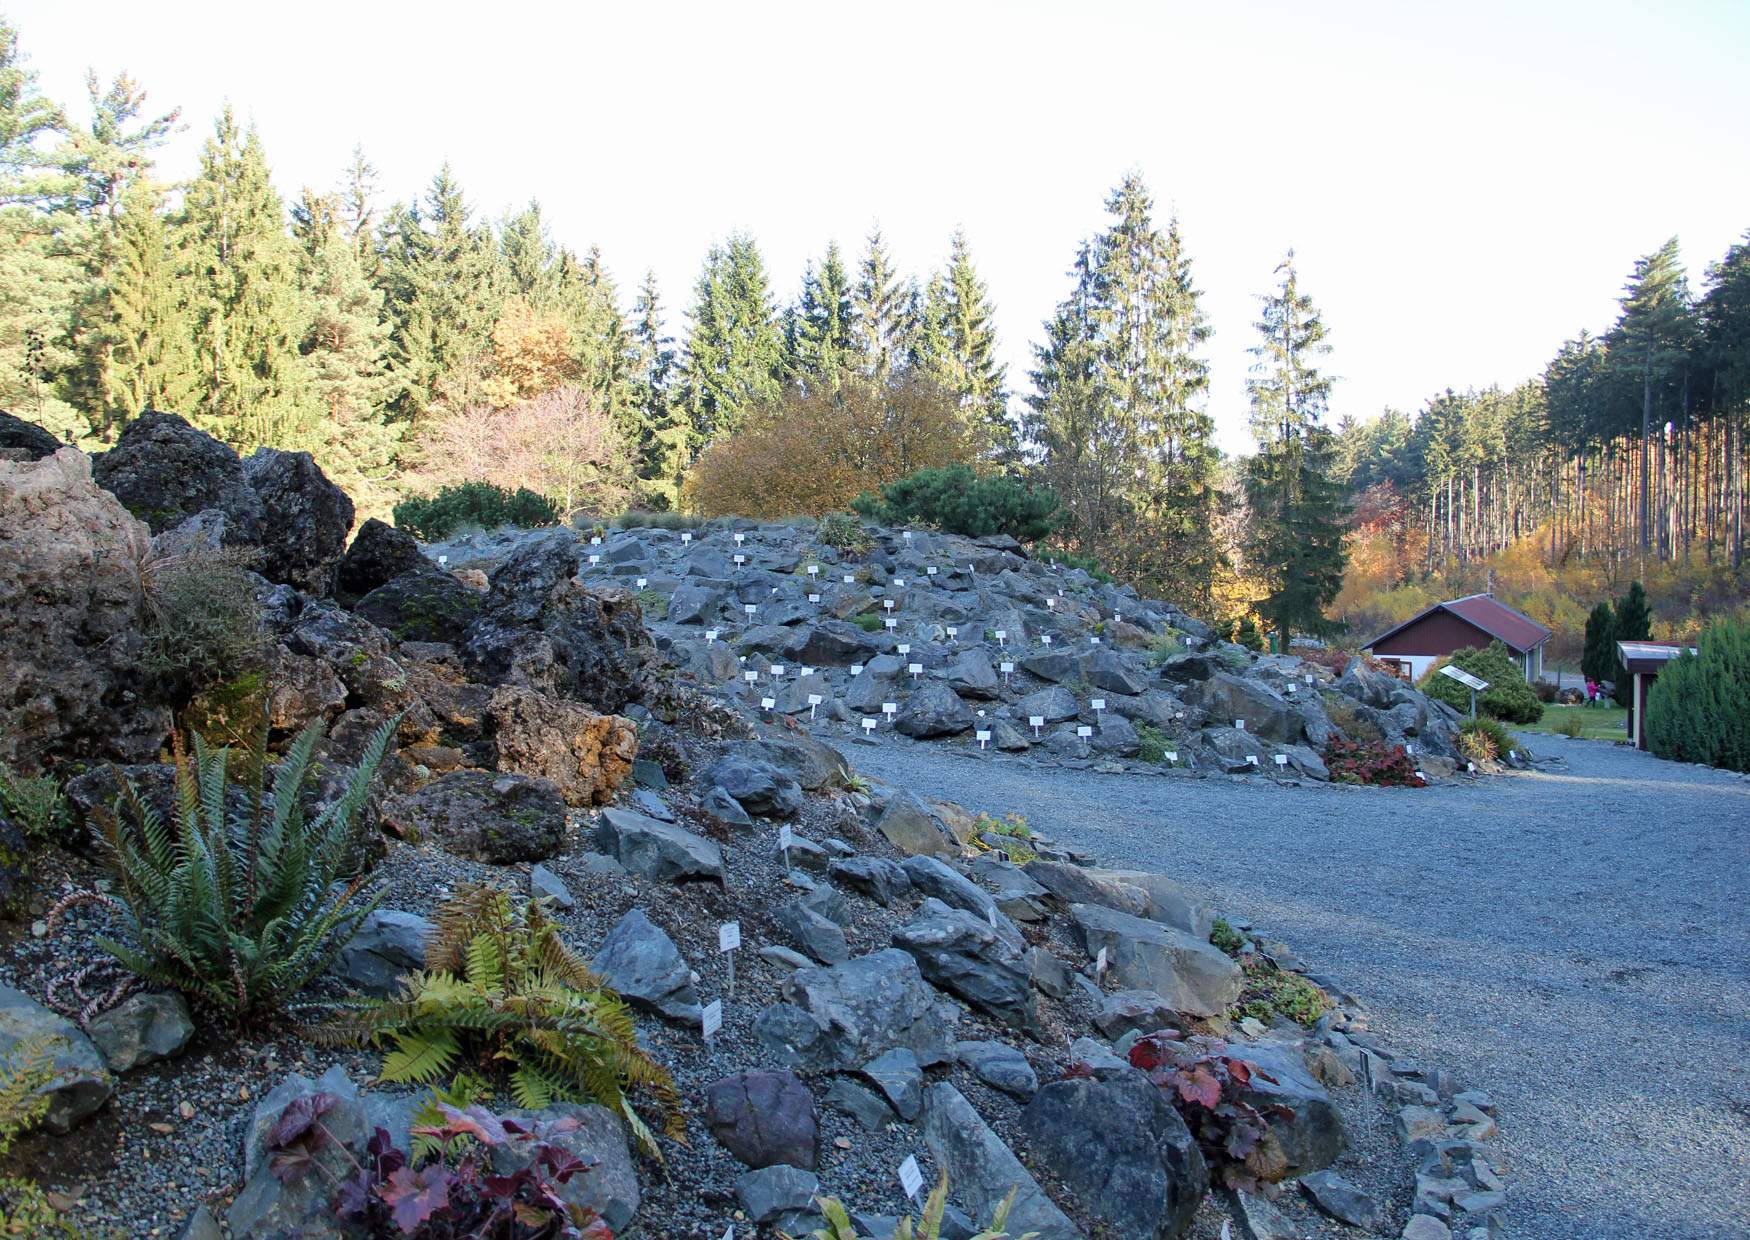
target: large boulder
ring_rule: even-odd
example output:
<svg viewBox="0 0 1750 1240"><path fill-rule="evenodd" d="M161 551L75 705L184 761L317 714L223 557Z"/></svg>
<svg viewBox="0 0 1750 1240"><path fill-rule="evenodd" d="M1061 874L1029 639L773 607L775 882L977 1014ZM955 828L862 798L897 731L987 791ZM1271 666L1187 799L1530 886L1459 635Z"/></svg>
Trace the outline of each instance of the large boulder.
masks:
<svg viewBox="0 0 1750 1240"><path fill-rule="evenodd" d="M1304 725L1298 711L1284 696L1260 681L1222 671L1195 685L1187 694L1187 700L1205 710L1211 719L1244 724L1244 731L1261 737L1293 743L1304 739Z"/></svg>
<svg viewBox="0 0 1750 1240"><path fill-rule="evenodd" d="M354 598L361 597L408 571L429 565L413 535L375 518L370 518L363 523L336 567L335 587L338 594Z"/></svg>
<svg viewBox="0 0 1750 1240"><path fill-rule="evenodd" d="M453 854L498 865L544 860L558 853L565 830L565 806L557 788L548 780L511 773L459 770L442 776L412 793L391 797L383 806L382 821L404 839L429 839Z"/></svg>
<svg viewBox="0 0 1750 1240"><path fill-rule="evenodd" d="M1164 1093L1133 1068L1096 1077L1078 1077L1051 1082L1040 1089L1020 1115L1020 1132L1033 1158L1051 1168L1111 1234L1133 1240L1175 1240L1187 1234L1202 1197L1209 1187L1208 1169L1194 1137Z"/></svg>
<svg viewBox="0 0 1750 1240"><path fill-rule="evenodd" d="M423 562L373 589L356 602L354 612L401 641L454 643L462 639L480 612L480 596L452 575Z"/></svg>
<svg viewBox="0 0 1750 1240"><path fill-rule="evenodd" d="M759 1168L781 1165L810 1169L817 1165L819 1131L814 1101L806 1086L790 1071L743 1071L714 1082L706 1089L706 1122L714 1137L748 1167Z"/></svg>
<svg viewBox="0 0 1750 1240"><path fill-rule="evenodd" d="M1301 1176L1331 1166L1342 1152L1346 1139L1341 1116L1324 1086L1313 1078L1299 1049L1292 1044L1268 1041L1255 1043L1229 1042L1226 1053L1256 1066L1272 1080L1254 1073L1242 1098L1266 1114L1270 1133L1255 1157L1262 1176L1270 1180Z"/></svg>
<svg viewBox="0 0 1750 1240"><path fill-rule="evenodd" d="M354 517L354 506L348 495L327 478L308 452L290 452L262 446L244 462L244 474L263 507L260 572L271 581L283 582L320 597L332 592L336 565L343 554Z"/></svg>
<svg viewBox="0 0 1750 1240"><path fill-rule="evenodd" d="M641 909L634 908L625 913L610 931L594 957L591 966L607 985L635 1006L687 1024L699 1024L703 1013L688 965L671 938L654 924Z"/></svg>
<svg viewBox="0 0 1750 1240"><path fill-rule="evenodd" d="M720 787L747 812L777 818L795 818L803 808L803 791L799 782L775 764L753 752L738 749L724 752L701 776L706 783Z"/></svg>
<svg viewBox="0 0 1750 1240"><path fill-rule="evenodd" d="M895 847L910 855L955 856L959 851L958 842L941 818L913 793L905 792L892 796L876 823L876 828Z"/></svg>
<svg viewBox="0 0 1750 1240"><path fill-rule="evenodd" d="M52 456L64 446L51 432L36 424L0 410L0 459L28 462Z"/></svg>
<svg viewBox="0 0 1750 1240"><path fill-rule="evenodd" d="M1090 958L1105 950L1110 972L1123 988L1156 991L1176 1011L1203 1018L1224 1014L1239 998L1244 978L1236 962L1207 942L1161 923L1097 905L1076 903L1070 907L1072 932Z"/></svg>
<svg viewBox="0 0 1750 1240"><path fill-rule="evenodd" d="M932 681L915 690L904 703L895 721L896 730L915 739L927 739L961 734L971 729L975 720L973 712L945 682Z"/></svg>
<svg viewBox="0 0 1750 1240"><path fill-rule="evenodd" d="M997 698L1001 692L1001 683L997 672L985 650L971 646L960 653L948 670L948 684L959 697L985 700Z"/></svg>
<svg viewBox="0 0 1750 1240"><path fill-rule="evenodd" d="M766 1008L755 1021L755 1036L778 1063L804 1071L854 1069L894 1047L908 1047L925 1066L950 1059L959 1015L953 1005L940 997L925 980L912 955L892 947L833 966L800 968L783 983L783 1001Z"/></svg>
<svg viewBox="0 0 1750 1240"><path fill-rule="evenodd" d="M169 710L151 700L140 666L143 636L150 615L142 568L150 543L150 530L92 481L88 458L69 447L35 462L0 461L0 662L0 761L30 771L52 758L111 758L125 762L145 761L156 754L171 725Z"/></svg>
<svg viewBox="0 0 1750 1240"><path fill-rule="evenodd" d="M495 683L508 683L575 698L603 712L617 712L643 695L648 670L658 658L635 597L625 593L594 593L575 578L579 556L574 536L569 531L557 531L525 543L492 573L484 608L460 647L464 657L480 676Z"/></svg>
<svg viewBox="0 0 1750 1240"><path fill-rule="evenodd" d="M40 1047L48 1058L51 1077L31 1095L48 1101L41 1122L52 1133L63 1134L102 1106L114 1091L112 1081L100 1052L76 1025L12 987L0 985L0 1061L13 1059L25 1045Z"/></svg>
<svg viewBox="0 0 1750 1240"><path fill-rule="evenodd" d="M1130 696L1140 695L1147 686L1143 679L1129 667L1116 651L1104 647L1082 658L1081 663L1082 676L1094 689Z"/></svg>
<svg viewBox="0 0 1750 1240"><path fill-rule="evenodd" d="M614 858L629 871L654 881L725 880L722 850L716 843L678 826L629 810L607 808L602 811L597 825L596 842L601 851Z"/></svg>
<svg viewBox="0 0 1750 1240"><path fill-rule="evenodd" d="M827 620L801 630L786 647L789 656L807 665L830 667L865 662L879 651L879 647L875 639L858 627L842 620Z"/></svg>
<svg viewBox="0 0 1750 1240"><path fill-rule="evenodd" d="M113 448L97 457L91 467L91 477L156 534L171 529L209 508L224 512L227 544L252 546L262 539L263 503L248 480L243 463L231 448L172 413L149 410L123 428Z"/></svg>
<svg viewBox="0 0 1750 1240"><path fill-rule="evenodd" d="M382 998L401 993L403 977L423 968L427 943L434 930L433 923L419 914L394 909L377 909L368 914L355 934L336 956L330 972L365 995Z"/></svg>
<svg viewBox="0 0 1750 1240"><path fill-rule="evenodd" d="M1038 1014L1028 969L1021 959L1025 947L1000 935L994 924L928 896L913 919L894 933L894 944L914 956L926 980L1005 1023L1035 1036L1039 1033Z"/></svg>
<svg viewBox="0 0 1750 1240"><path fill-rule="evenodd" d="M1037 1232L1037 1240L1081 1240L1081 1233L1048 1196L1011 1151L954 1085L940 1082L925 1089L921 1123L924 1140L938 1165L946 1171L952 1191L974 1217L985 1220L1012 1191L1015 1195L1007 1226L1014 1235Z"/></svg>
<svg viewBox="0 0 1750 1240"><path fill-rule="evenodd" d="M551 780L567 804L574 806L599 805L609 801L631 773L638 746L637 726L622 716L599 714L582 705L513 686L497 688L487 706L486 723L495 747L498 768Z"/></svg>

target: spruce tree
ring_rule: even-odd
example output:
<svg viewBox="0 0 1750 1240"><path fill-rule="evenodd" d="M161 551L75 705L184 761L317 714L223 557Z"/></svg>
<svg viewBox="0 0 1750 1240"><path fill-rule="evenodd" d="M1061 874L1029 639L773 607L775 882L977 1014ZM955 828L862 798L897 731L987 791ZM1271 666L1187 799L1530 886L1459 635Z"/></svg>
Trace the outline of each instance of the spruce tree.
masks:
<svg viewBox="0 0 1750 1240"><path fill-rule="evenodd" d="M851 365L856 352L852 283L837 242L830 242L817 270L811 263L805 270L801 295L794 310L790 370L805 382L836 385L842 372Z"/></svg>
<svg viewBox="0 0 1750 1240"><path fill-rule="evenodd" d="M635 444L643 437L636 394L636 347L618 303L616 288L598 247L592 247L581 260L561 250L556 271L558 305L571 330L571 344L581 384L613 419L628 443Z"/></svg>
<svg viewBox="0 0 1750 1240"><path fill-rule="evenodd" d="M775 402L780 393L784 368L784 348L762 258L753 237L738 232L709 251L695 289L684 363L684 403L692 434L690 447L694 455L710 440L733 431L753 408Z"/></svg>
<svg viewBox="0 0 1750 1240"><path fill-rule="evenodd" d="M1582 674L1589 680L1599 683L1618 680L1618 661L1615 647L1616 635L1616 618L1611 603L1600 601L1590 612L1586 621L1581 664Z"/></svg>
<svg viewBox="0 0 1750 1240"><path fill-rule="evenodd" d="M1340 589L1346 556L1343 541L1345 509L1343 491L1331 476L1336 451L1331 432L1321 424L1332 381L1318 370L1319 359L1329 352L1326 329L1310 297L1301 291L1291 251L1277 269L1281 284L1262 299L1263 311L1257 327L1262 339L1252 351L1257 358L1248 386L1258 451L1248 464L1245 483L1250 522L1245 554L1248 571L1266 582L1268 593L1256 608L1274 633L1278 649L1285 650L1295 629L1319 635L1331 629L1323 611Z"/></svg>
<svg viewBox="0 0 1750 1240"><path fill-rule="evenodd" d="M929 282L917 332L924 343L917 349L922 372L960 401L982 458L1000 464L1013 463L1017 454L1016 429L1008 414L1005 366L997 360L997 340L988 290L974 266L964 231L957 228L952 236L947 269Z"/></svg>
<svg viewBox="0 0 1750 1240"><path fill-rule="evenodd" d="M508 219L501 230L500 249L510 294L521 297L540 310L550 308L556 302L559 286L555 271L557 251L548 234L538 201L531 201L525 209Z"/></svg>
<svg viewBox="0 0 1750 1240"><path fill-rule="evenodd" d="M862 373L880 385L904 364L910 345L911 328L907 290L894 267L883 236L878 226L869 236L852 300L855 323L854 337Z"/></svg>
<svg viewBox="0 0 1750 1240"><path fill-rule="evenodd" d="M1641 582L1635 581L1631 585L1626 595L1617 600L1614 611L1612 641L1610 652L1612 670L1610 675L1615 684L1613 696L1618 705L1625 706L1630 704L1632 679L1616 656L1615 643L1625 641L1648 641L1652 635L1652 618L1649 601Z"/></svg>
<svg viewBox="0 0 1750 1240"><path fill-rule="evenodd" d="M387 366L389 326L383 315L383 294L368 281L340 197L306 192L293 213L293 232L299 244L299 279L309 318L301 344L317 401L328 417L348 422L381 421L390 388Z"/></svg>
<svg viewBox="0 0 1750 1240"><path fill-rule="evenodd" d="M73 182L63 167L62 151L51 146L49 140L65 135L67 126L62 109L39 91L36 74L28 68L16 29L0 14L0 208L23 205L44 206L64 200Z"/></svg>
<svg viewBox="0 0 1750 1240"><path fill-rule="evenodd" d="M253 128L243 131L227 106L204 147L199 172L187 189L179 228L189 280L194 343L203 386L192 410L203 428L244 451L262 445L307 447L317 415L300 349L306 325L298 284L296 250L287 232L283 202L273 188L261 143Z"/></svg>
<svg viewBox="0 0 1750 1240"><path fill-rule="evenodd" d="M638 409L639 438L635 445L635 473L640 482L640 500L664 511L676 505L687 452L688 429L676 406L677 355L673 338L665 333L655 272L648 271L633 307L631 332L635 354L634 399Z"/></svg>

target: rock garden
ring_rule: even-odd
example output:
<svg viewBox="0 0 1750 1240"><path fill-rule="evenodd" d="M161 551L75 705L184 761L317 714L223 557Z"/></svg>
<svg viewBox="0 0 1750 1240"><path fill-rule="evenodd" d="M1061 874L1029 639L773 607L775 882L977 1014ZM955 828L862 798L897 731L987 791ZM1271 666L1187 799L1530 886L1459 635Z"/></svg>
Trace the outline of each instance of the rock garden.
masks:
<svg viewBox="0 0 1750 1240"><path fill-rule="evenodd" d="M1169 874L1113 869L981 804L976 766L956 804L868 780L855 769L861 744L946 744L979 761L1045 761L1202 777L1402 784L1472 777L1458 714L1358 660L1252 654L1170 605L1023 554L1016 544L844 524L487 532L428 547L354 509L304 454L262 451L244 460L169 414L145 414L96 460L0 425L0 1046L1 1234L223 1237L961 1237L1117 1238L1496 1237L1507 1173L1485 1084L1397 1054L1370 1032L1365 999Z"/></svg>

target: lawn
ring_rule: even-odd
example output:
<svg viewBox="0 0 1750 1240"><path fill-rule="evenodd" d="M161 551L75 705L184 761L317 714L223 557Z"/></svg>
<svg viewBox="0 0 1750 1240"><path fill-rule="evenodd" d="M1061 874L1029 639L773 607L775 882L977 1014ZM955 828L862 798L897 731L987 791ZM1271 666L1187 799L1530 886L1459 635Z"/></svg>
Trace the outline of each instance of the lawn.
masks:
<svg viewBox="0 0 1750 1240"><path fill-rule="evenodd" d="M1596 707L1546 705L1541 719L1537 724L1521 725L1527 731L1555 734L1563 734L1563 721L1577 717L1581 726L1580 736L1593 739L1627 740L1627 709L1613 705Z"/></svg>

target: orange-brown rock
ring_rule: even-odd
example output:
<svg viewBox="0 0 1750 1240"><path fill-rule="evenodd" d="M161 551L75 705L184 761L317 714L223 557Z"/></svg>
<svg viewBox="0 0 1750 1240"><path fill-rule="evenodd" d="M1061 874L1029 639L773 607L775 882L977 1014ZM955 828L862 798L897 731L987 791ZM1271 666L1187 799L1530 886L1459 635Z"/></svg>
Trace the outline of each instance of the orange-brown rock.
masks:
<svg viewBox="0 0 1750 1240"><path fill-rule="evenodd" d="M622 716L600 714L579 703L507 685L495 691L486 711L486 722L495 743L498 769L549 779L556 786L567 803L572 806L599 805L609 800L631 772L638 745L636 725Z"/></svg>

